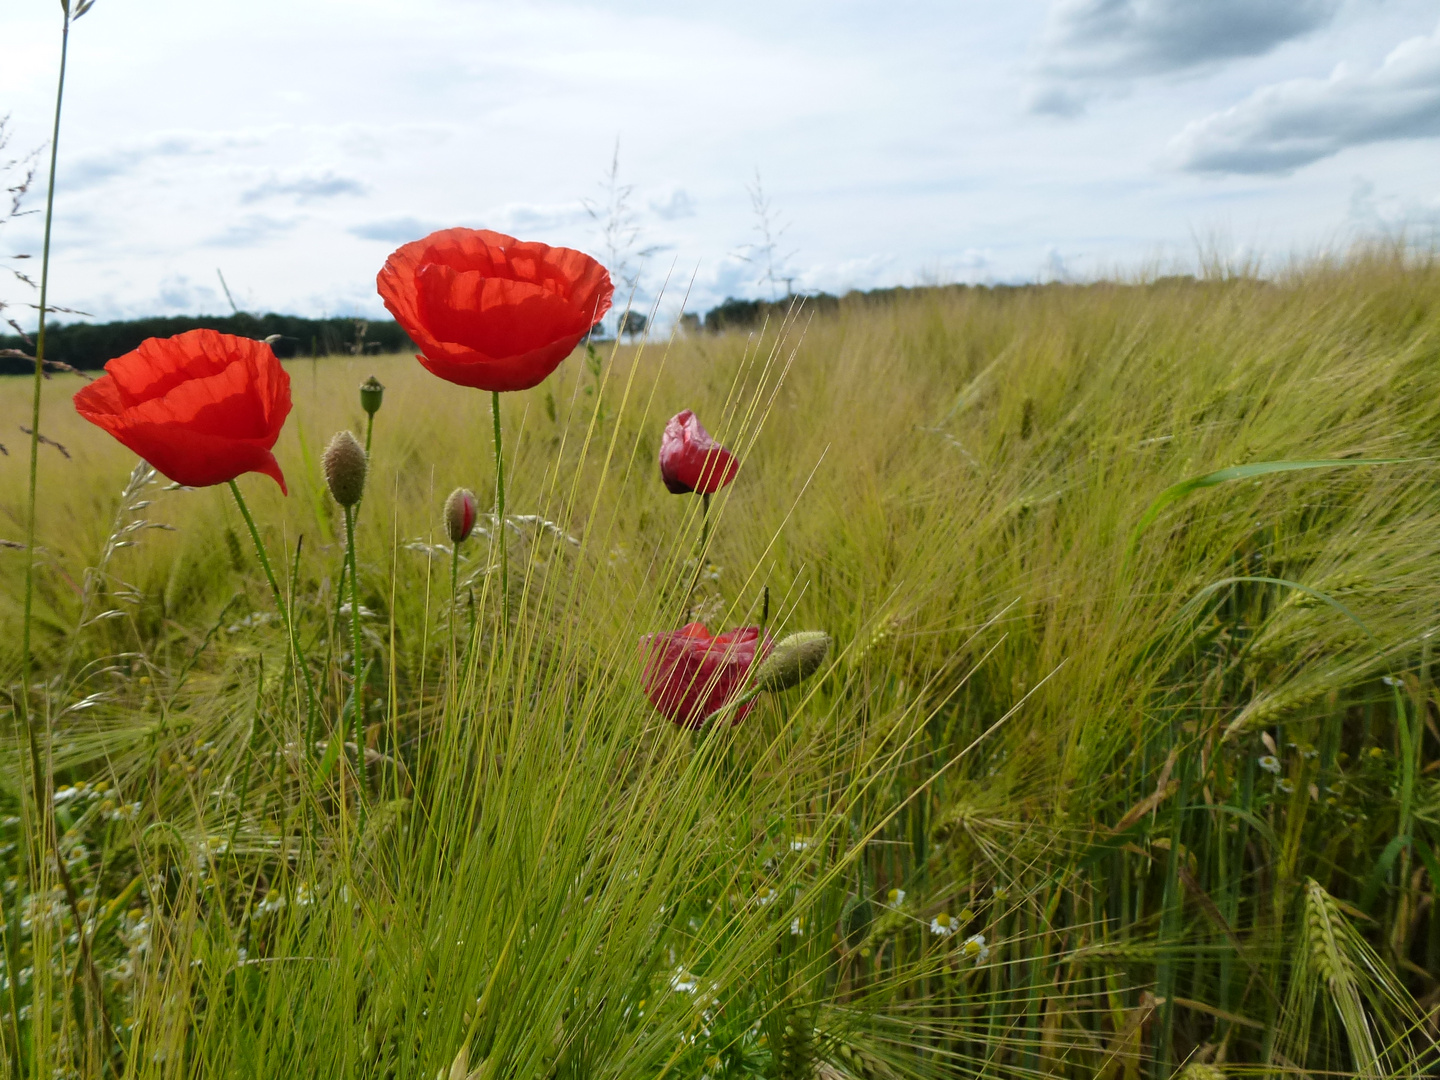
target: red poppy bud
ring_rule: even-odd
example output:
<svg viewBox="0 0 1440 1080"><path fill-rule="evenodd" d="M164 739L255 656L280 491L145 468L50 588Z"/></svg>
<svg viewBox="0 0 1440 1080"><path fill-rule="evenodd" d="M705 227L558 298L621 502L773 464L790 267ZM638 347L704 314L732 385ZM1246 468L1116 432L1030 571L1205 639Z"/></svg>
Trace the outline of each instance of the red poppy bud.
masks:
<svg viewBox="0 0 1440 1080"><path fill-rule="evenodd" d="M456 488L445 502L444 512L447 532L452 542L458 544L467 539L473 530L477 517L477 504L475 495L470 490L463 488Z"/></svg>
<svg viewBox="0 0 1440 1080"><path fill-rule="evenodd" d="M757 627L743 627L713 637L702 623L695 622L676 631L646 635L641 642L645 665L642 681L647 698L656 709L678 726L694 729L701 727L707 717L728 705L743 692L748 674L758 658L763 660L772 649L772 639ZM739 723L754 705L749 702L735 711L734 722Z"/></svg>
<svg viewBox="0 0 1440 1080"><path fill-rule="evenodd" d="M663 481L670 492L677 494L696 492L711 494L726 486L733 480L738 469L738 463L730 452L716 442L691 411L687 409L672 417L666 426L661 442L659 461Z"/></svg>
<svg viewBox="0 0 1440 1080"><path fill-rule="evenodd" d="M386 306L420 349L419 362L433 373L453 383L493 391L525 390L542 382L610 307L613 287L604 266L579 251L519 240L493 231L455 228L442 230L395 250L377 276L377 289Z"/></svg>
<svg viewBox="0 0 1440 1080"><path fill-rule="evenodd" d="M135 350L105 364L106 373L73 396L78 414L105 430L172 481L194 487L226 483L250 471L270 476L286 491L285 479L272 451L291 407L290 380L267 343L201 328L166 339L149 338Z"/></svg>

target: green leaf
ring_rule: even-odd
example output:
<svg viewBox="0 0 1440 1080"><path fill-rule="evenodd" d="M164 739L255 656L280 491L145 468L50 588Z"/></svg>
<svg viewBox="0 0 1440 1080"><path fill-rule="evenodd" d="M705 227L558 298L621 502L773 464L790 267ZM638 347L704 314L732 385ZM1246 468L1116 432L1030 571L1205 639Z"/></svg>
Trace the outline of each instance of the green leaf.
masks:
<svg viewBox="0 0 1440 1080"><path fill-rule="evenodd" d="M1322 601L1341 613L1356 625L1373 643L1377 640L1365 624L1354 615L1343 603L1324 593L1292 580L1265 576L1235 576L1222 579L1205 586L1188 601L1179 614L1183 616L1192 606L1211 593L1230 584L1239 583L1265 583L1291 588L1304 593Z"/></svg>
<svg viewBox="0 0 1440 1080"><path fill-rule="evenodd" d="M1367 878L1359 906L1364 911L1369 914L1384 882L1400 851L1411 844L1411 837L1407 835L1397 835L1388 843Z"/></svg>
<svg viewBox="0 0 1440 1080"><path fill-rule="evenodd" d="M1430 845L1422 837L1415 837L1415 849L1431 880L1432 892L1440 889L1440 863Z"/></svg>
<svg viewBox="0 0 1440 1080"><path fill-rule="evenodd" d="M318 766L314 781L314 788L318 790L335 766L344 747L344 741L343 732L338 730L332 734L328 742L325 752Z"/></svg>
<svg viewBox="0 0 1440 1080"><path fill-rule="evenodd" d="M1127 556L1133 553L1142 534L1167 507L1198 490L1233 481L1249 479L1276 473L1325 468L1334 468L1403 463L1420 459L1318 459L1305 461L1278 461L1253 463L1231 467L1182 481L1164 490L1147 508L1131 535L1127 549Z"/></svg>
<svg viewBox="0 0 1440 1080"><path fill-rule="evenodd" d="M1270 847L1272 851L1280 851L1280 846L1277 836L1269 825L1253 813L1242 808L1228 804L1217 804L1213 809L1236 816L1252 827L1265 841Z"/></svg>

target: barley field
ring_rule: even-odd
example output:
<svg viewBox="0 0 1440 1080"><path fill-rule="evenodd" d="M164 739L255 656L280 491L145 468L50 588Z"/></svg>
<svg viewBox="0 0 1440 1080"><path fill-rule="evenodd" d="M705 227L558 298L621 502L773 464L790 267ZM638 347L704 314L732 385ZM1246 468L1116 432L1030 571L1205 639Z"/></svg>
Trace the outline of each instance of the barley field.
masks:
<svg viewBox="0 0 1440 1080"><path fill-rule="evenodd" d="M1440 727L1431 638L1440 621L1440 262L1384 248L1298 266L1273 280L1217 271L1205 279L1000 290L936 289L777 320L757 331L660 339L572 357L541 387L504 395L508 515L482 519L453 562L441 504L461 484L494 506L489 396L437 380L407 355L291 361L295 407L276 450L290 493L257 474L240 479L295 617L297 660L239 513L225 488L177 490L72 411L76 375L47 381L41 423L32 728L17 717L24 550L0 547L1 796L0 1039L6 1076L884 1080L903 1077L1423 1077L1440 1069ZM822 671L794 689L763 695L744 720L691 733L654 712L642 691L642 637L694 618L718 629L825 630L835 643ZM366 432L357 387L372 374L385 385L357 527L359 611L340 584L345 527L319 462L334 431ZM742 464L713 505L665 490L655 460L665 419L691 407ZM0 539L24 542L29 380L0 383Z"/></svg>

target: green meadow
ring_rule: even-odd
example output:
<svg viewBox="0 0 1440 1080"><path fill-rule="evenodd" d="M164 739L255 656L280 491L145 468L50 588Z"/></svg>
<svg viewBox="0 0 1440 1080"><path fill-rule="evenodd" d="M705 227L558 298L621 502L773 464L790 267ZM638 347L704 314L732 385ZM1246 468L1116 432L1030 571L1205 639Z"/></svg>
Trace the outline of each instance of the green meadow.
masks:
<svg viewBox="0 0 1440 1080"><path fill-rule="evenodd" d="M1440 1069L1440 713L1433 639L1440 617L1440 262L1377 248L1280 274L1009 290L935 289L734 331L580 351L537 389L503 395L508 518L484 517L453 563L440 508L457 485L494 507L489 396L436 380L407 355L290 361L294 409L276 450L290 494L258 474L240 480L292 609L303 660L292 651L246 528L226 488L176 490L70 408L79 377L58 373L43 386L31 732L18 721L30 380L0 384L0 657L7 693L0 707L0 1054L5 1076L884 1080L906 1077L1422 1077ZM715 629L825 630L835 646L816 676L698 734L674 727L645 700L641 639L691 616ZM366 432L357 387L370 374L386 385L357 524L359 611L339 587L346 531L319 464L334 431ZM742 460L736 481L713 498L703 549L701 499L667 493L655 463L665 419L688 407ZM353 670L362 670L361 744L355 738Z"/></svg>

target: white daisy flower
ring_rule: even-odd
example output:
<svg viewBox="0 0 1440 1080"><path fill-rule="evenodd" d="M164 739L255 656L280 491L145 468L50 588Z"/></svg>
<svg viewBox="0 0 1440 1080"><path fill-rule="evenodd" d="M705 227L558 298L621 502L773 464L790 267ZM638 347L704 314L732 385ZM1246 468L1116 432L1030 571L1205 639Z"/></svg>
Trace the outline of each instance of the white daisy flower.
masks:
<svg viewBox="0 0 1440 1080"><path fill-rule="evenodd" d="M973 958L977 965L985 963L988 959L991 951L985 940L984 934L976 934L966 939L962 944L962 949L966 958Z"/></svg>
<svg viewBox="0 0 1440 1080"><path fill-rule="evenodd" d="M798 837L790 842L790 849L794 852L800 852L806 850L810 847L810 839L803 837Z"/></svg>
<svg viewBox="0 0 1440 1080"><path fill-rule="evenodd" d="M670 984L672 991L686 993L694 993L698 985L698 981L681 967L677 967Z"/></svg>
<svg viewBox="0 0 1440 1080"><path fill-rule="evenodd" d="M1266 755L1259 758L1257 764L1263 769L1273 774L1278 775L1281 771L1281 764L1275 756L1271 755Z"/></svg>
<svg viewBox="0 0 1440 1080"><path fill-rule="evenodd" d="M798 936L804 934L803 925L801 920L797 915L792 921L790 930L791 936Z"/></svg>
<svg viewBox="0 0 1440 1080"><path fill-rule="evenodd" d="M755 898L755 902L759 905L766 905L772 902L778 898L778 892L775 888L771 887L761 891Z"/></svg>
<svg viewBox="0 0 1440 1080"><path fill-rule="evenodd" d="M891 888L887 894L887 901L890 906L897 907L903 904L907 895L905 890L900 888Z"/></svg>
<svg viewBox="0 0 1440 1080"><path fill-rule="evenodd" d="M933 917L930 927L930 933L943 937L952 935L958 927L955 919L947 913L943 912Z"/></svg>

